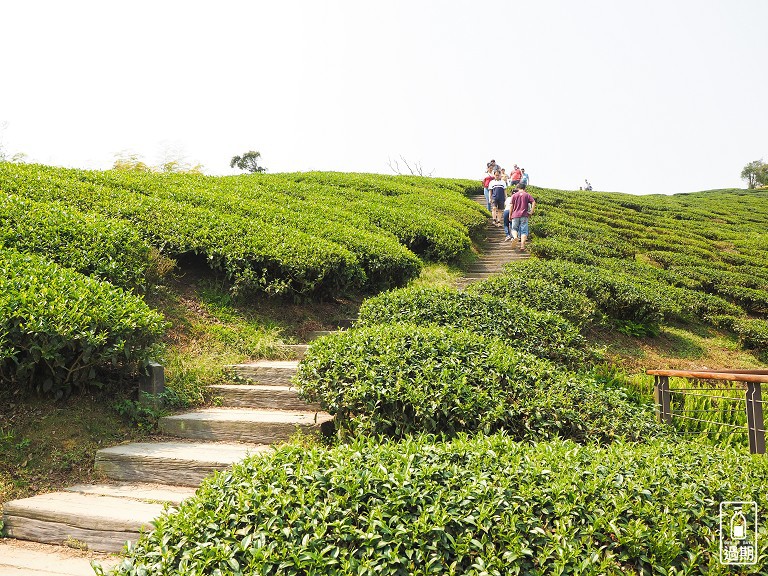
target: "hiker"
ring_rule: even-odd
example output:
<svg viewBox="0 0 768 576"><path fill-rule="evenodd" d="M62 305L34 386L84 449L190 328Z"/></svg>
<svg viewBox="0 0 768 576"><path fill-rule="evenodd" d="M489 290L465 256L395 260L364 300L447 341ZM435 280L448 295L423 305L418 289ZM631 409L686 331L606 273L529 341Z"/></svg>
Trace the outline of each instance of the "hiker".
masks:
<svg viewBox="0 0 768 576"><path fill-rule="evenodd" d="M512 205L512 194L508 189L506 192L507 197L506 198L504 206L503 218L503 222L505 235L505 241L512 241L510 216Z"/></svg>
<svg viewBox="0 0 768 576"><path fill-rule="evenodd" d="M522 177L520 183L522 185L523 185L527 186L529 182L529 177L524 168L521 169Z"/></svg>
<svg viewBox="0 0 768 576"><path fill-rule="evenodd" d="M525 190L525 186L519 186L512 196L510 216L512 236L513 240L520 238L520 251L525 253L525 245L529 232L529 216L535 210L536 202L534 198Z"/></svg>
<svg viewBox="0 0 768 576"><path fill-rule="evenodd" d="M487 164L487 170L482 179L484 195L486 202L487 208L490 213L491 210L491 205L489 192L489 183L493 178L492 161Z"/></svg>
<svg viewBox="0 0 768 576"><path fill-rule="evenodd" d="M504 206L506 183L501 178L501 174L500 170L496 170L494 174L494 179L489 183L489 187L491 196L492 210L492 216L494 225L501 226L501 218Z"/></svg>
<svg viewBox="0 0 768 576"><path fill-rule="evenodd" d="M588 191L592 191L593 188L592 187L591 182L590 184L586 178L585 180L585 186L584 190Z"/></svg>
<svg viewBox="0 0 768 576"><path fill-rule="evenodd" d="M514 169L511 174L510 178L511 182L510 181L511 186L517 186L521 181L522 177L522 173L520 169L516 163Z"/></svg>

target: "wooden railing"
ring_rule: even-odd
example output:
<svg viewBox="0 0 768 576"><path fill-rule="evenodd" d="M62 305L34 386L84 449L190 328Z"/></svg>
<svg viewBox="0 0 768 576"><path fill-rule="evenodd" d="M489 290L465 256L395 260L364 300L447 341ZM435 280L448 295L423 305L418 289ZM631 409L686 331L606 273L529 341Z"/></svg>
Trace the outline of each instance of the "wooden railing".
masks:
<svg viewBox="0 0 768 576"><path fill-rule="evenodd" d="M713 422L681 414L675 414L672 408L674 395L703 397L723 402L744 402L747 422L746 427L725 423L720 424L745 431L748 435L750 452L754 454L765 454L765 433L761 384L768 383L768 370L733 370L690 371L680 370L648 370L647 374L655 376L654 394L659 421L671 425L675 418L709 423ZM689 381L727 382L736 383L733 387L715 386L700 386L680 388L670 388L669 377L685 378ZM742 392L744 397L724 396L724 392ZM701 394L710 391L718 392L719 394Z"/></svg>

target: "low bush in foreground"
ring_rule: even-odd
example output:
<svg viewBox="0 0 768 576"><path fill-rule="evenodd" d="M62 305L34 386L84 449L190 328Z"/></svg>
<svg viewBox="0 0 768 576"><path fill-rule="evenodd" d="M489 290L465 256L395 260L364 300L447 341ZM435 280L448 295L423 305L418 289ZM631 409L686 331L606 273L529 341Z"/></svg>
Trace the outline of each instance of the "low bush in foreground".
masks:
<svg viewBox="0 0 768 576"><path fill-rule="evenodd" d="M72 388L86 385L94 379L96 370L106 365L125 366L148 360L152 350L152 344L164 330L165 324L160 314L151 310L142 299L106 282L87 277L36 256L0 249L0 384L14 388L32 388L59 396L69 393Z"/></svg>
<svg viewBox="0 0 768 576"><path fill-rule="evenodd" d="M407 288L387 292L368 299L361 306L358 325L363 326L389 323L393 321L427 325L445 326L472 330L482 335L501 339L520 350L567 365L583 367L596 357L595 353L589 350L585 339L574 325L555 313L535 310L512 300L506 300L490 294L475 294L447 288Z"/></svg>
<svg viewBox="0 0 768 576"><path fill-rule="evenodd" d="M621 389L604 387L590 376L570 373L556 365L514 348L497 339L485 337L473 331L411 324L393 324L367 327L331 335L313 343L299 367L296 382L305 399L318 403L335 417L337 429L343 434L374 434L395 437L416 433L429 433L448 436L467 431L492 432L503 429L516 439L540 440L557 436L582 441L608 442L618 437L641 439L662 433L659 425L655 424L651 405L640 405L629 400Z"/></svg>
<svg viewBox="0 0 768 576"><path fill-rule="evenodd" d="M617 443L605 448L556 441L531 445L517 443L501 434L436 443L429 437L384 444L368 439L331 449L286 445L269 455L253 457L206 482L190 500L156 520L154 532L142 538L114 570L115 575L173 574L270 575L350 574L402 576L436 574L499 575L522 574L731 574L731 567L719 564L719 502L756 500L759 510L768 506L764 487L768 481L768 460L742 453L730 453L693 443L657 441L642 445ZM768 528L759 523L757 570L763 570L768 544Z"/></svg>

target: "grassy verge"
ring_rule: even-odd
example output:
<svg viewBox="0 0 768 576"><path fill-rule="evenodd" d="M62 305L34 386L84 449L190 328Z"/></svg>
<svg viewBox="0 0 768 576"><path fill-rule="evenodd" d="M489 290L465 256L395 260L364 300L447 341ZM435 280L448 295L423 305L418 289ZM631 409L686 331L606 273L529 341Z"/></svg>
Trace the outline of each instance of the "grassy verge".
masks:
<svg viewBox="0 0 768 576"><path fill-rule="evenodd" d="M145 433L132 426L118 414L112 406L116 402L114 392L101 391L95 394L73 396L66 400L57 402L48 398L3 396L0 401L0 505L6 501L58 489L64 486L97 480L93 467L95 453L100 448L141 437Z"/></svg>

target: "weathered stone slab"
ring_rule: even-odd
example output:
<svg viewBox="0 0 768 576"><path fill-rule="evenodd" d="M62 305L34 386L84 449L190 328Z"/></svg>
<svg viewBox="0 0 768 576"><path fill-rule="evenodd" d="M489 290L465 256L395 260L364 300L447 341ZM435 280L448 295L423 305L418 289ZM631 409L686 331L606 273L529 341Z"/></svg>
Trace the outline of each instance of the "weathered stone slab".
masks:
<svg viewBox="0 0 768 576"><path fill-rule="evenodd" d="M238 377L252 380L263 385L289 385L298 368L298 360L274 361L261 360L256 362L250 363L226 366L226 370Z"/></svg>
<svg viewBox="0 0 768 576"><path fill-rule="evenodd" d="M213 385L209 387L213 392L215 396L221 399L221 406L228 407L260 408L284 410L320 411L320 406L308 404L300 398L296 389L288 386L245 384L240 385Z"/></svg>
<svg viewBox="0 0 768 576"><path fill-rule="evenodd" d="M81 484L65 488L64 491L101 496L107 496L137 500L147 502L162 503L167 502L174 505L178 505L184 500L194 495L196 489L192 487L173 486L143 483L119 483L115 484Z"/></svg>
<svg viewBox="0 0 768 576"><path fill-rule="evenodd" d="M264 444L271 444L287 440L298 430L308 433L319 432L322 423L332 420L330 414L319 412L311 412L241 409L212 408L161 418L158 426L163 433L183 438L191 438L201 440L236 441Z"/></svg>
<svg viewBox="0 0 768 576"><path fill-rule="evenodd" d="M163 484L173 484L183 486L199 486L203 479L216 471L225 469L250 455L270 450L269 446L248 444L184 442L135 443L116 446L99 450L96 455L95 469L114 480Z"/></svg>
<svg viewBox="0 0 768 576"><path fill-rule="evenodd" d="M103 568L111 568L119 562L118 557L90 552L86 552L66 547L47 545L12 539L0 539L0 575L5 576L93 576L94 572L90 564L91 560L98 562Z"/></svg>
<svg viewBox="0 0 768 576"><path fill-rule="evenodd" d="M4 503L3 518L6 536L20 539L53 544L77 543L91 550L110 552L120 551L127 540L135 543L142 528L151 529L151 521L162 513L164 505L120 498L64 492L56 492Z"/></svg>

